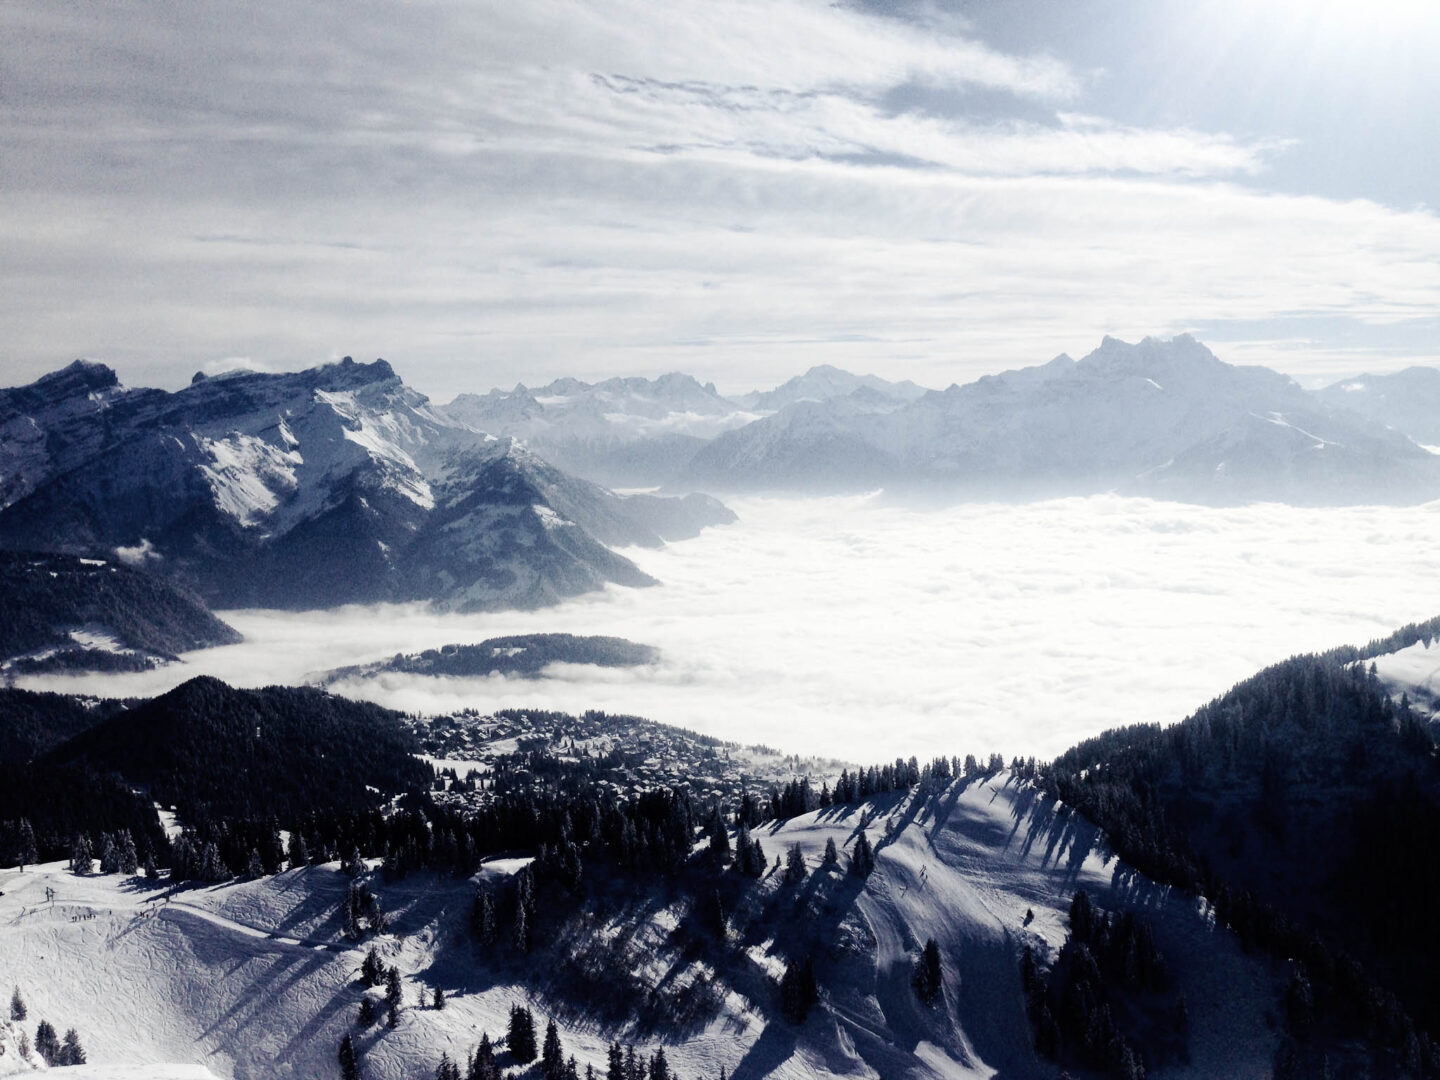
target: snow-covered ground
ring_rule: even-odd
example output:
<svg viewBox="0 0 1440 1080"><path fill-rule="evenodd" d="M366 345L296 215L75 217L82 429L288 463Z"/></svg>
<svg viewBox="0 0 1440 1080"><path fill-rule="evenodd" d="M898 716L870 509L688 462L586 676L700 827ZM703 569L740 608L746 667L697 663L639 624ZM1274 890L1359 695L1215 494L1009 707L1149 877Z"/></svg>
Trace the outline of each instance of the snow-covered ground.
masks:
<svg viewBox="0 0 1440 1080"><path fill-rule="evenodd" d="M862 888L849 877L830 910L836 957L821 968L825 1001L800 1028L764 1016L734 992L709 1026L665 1048L672 1065L685 1080L715 1077L722 1066L734 1077L1049 1077L1055 1070L1035 1057L1021 999L1018 958L1024 943L1054 950L1065 937L1065 912L1076 888L1085 887L1105 906L1121 902L1144 907L1156 926L1157 939L1191 1005L1192 1062L1159 1076L1267 1078L1276 1038L1264 1020L1274 995L1273 976L1213 927L1196 904L1137 878L1103 854L1092 827L1044 802L1003 774L987 782L960 783L876 805L824 810L757 832L772 857L799 842L811 868L818 867L826 840L852 845L866 813L878 867ZM400 936L379 938L381 954L403 972L407 1007L397 1029L354 1027L360 992L354 978L364 950L343 940L334 912L346 883L334 867L302 869L264 880L174 893L114 876L79 878L52 863L23 873L0 871L0 980L21 986L33 1023L45 1017L61 1030L77 1027L94 1068L160 1063L203 1068L222 1078L333 1076L336 1048L347 1031L355 1037L369 1080L400 1080L430 1073L443 1050L461 1061L484 1032L502 1037L511 1004L524 999L523 990L491 975L462 933L474 885L420 875L378 886ZM930 935L940 943L945 969L944 1005L921 1007L909 985L913 955ZM573 1015L559 1024L566 1051L602 1069L609 1040L627 1037ZM414 1007L420 994L438 985L448 994L445 1010ZM779 967L761 948L754 957L756 978ZM484 872L512 874L521 862L511 859ZM653 918L659 926L676 917L663 903ZM153 1072L144 1075L203 1078L204 1072ZM782 889L773 874L756 888Z"/></svg>
<svg viewBox="0 0 1440 1080"><path fill-rule="evenodd" d="M1019 505L971 505L920 513L864 498L735 500L740 522L661 549L625 552L663 587L613 589L538 611L439 617L419 607L348 608L330 612L224 612L246 643L187 656L185 663L141 675L25 678L26 687L129 696L156 693L203 672L241 686L296 681L335 667L502 635L553 631L615 635L661 648L662 663L630 671L566 665L547 679L445 679L392 675L335 687L406 710L446 712L462 708L535 707L637 714L748 744L854 760L990 751L1050 756L1107 727L1139 721L1173 722L1260 668L1298 652L1361 643L1440 612L1440 504L1408 508L1309 509L1269 505L1224 509L1103 496Z"/></svg>

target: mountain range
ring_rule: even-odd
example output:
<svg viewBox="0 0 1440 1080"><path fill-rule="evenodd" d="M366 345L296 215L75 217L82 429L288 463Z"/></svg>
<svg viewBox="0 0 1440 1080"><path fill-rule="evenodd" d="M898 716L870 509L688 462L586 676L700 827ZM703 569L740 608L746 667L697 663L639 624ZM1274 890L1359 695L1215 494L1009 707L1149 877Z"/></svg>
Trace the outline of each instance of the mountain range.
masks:
<svg viewBox="0 0 1440 1080"><path fill-rule="evenodd" d="M611 546L654 546L734 518L722 505L703 496L673 499L644 495L623 497L556 469L511 438L497 438L440 415L381 359L364 365L349 359L291 375L245 372L195 380L179 392L123 387L112 369L83 360L25 387L0 392L0 545L14 549L51 550L123 560L193 589L212 605L299 608L382 601L428 600L455 610L539 606L611 583L641 587L654 582Z"/></svg>
<svg viewBox="0 0 1440 1080"><path fill-rule="evenodd" d="M938 391L820 366L773 389L728 398L685 374L589 383L564 378L541 388L462 395L440 411L478 429L519 438L552 462L583 476L620 487L662 486L677 491L821 493L870 490L1007 500L1108 491L1213 504L1276 501L1304 504L1425 501L1440 494L1440 371L1416 367L1394 375L1364 376L1312 392L1269 368L1228 365L1191 336L1129 344L1110 337L1078 362L1068 356Z"/></svg>

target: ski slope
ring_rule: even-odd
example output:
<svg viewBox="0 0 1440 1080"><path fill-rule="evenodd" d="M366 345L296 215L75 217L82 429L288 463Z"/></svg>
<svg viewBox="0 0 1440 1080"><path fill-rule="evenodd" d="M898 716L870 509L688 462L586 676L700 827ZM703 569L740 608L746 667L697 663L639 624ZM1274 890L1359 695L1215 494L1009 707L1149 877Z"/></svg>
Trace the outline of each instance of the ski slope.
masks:
<svg viewBox="0 0 1440 1080"><path fill-rule="evenodd" d="M780 1019L762 982L784 966L762 946L751 950L750 986L726 988L718 1016L665 1051L675 1071L687 1080L727 1073L738 1080L760 1077L1052 1077L1056 1067L1036 1057L1021 995L1018 956L1026 943L1053 953L1064 940L1068 904L1082 886L1104 907L1122 903L1146 908L1162 949L1191 1005L1191 1063L1154 1076L1268 1078L1277 1038L1264 1019L1274 1000L1273 976L1209 921L1203 905L1140 878L1106 855L1094 828L1002 774L987 781L960 781L867 804L819 811L756 831L771 859L795 842L814 872L829 838L844 852L864 827L876 852L876 871L866 881L841 873L815 927L834 945L818 962L823 1002L800 1027ZM354 978L366 948L344 940L336 911L348 881L334 866L304 868L257 881L178 890L119 876L76 877L57 864L0 874L0 988L19 984L35 1021L78 1029L94 1072L68 1076L123 1077L122 1067L144 1066L146 1077L311 1078L335 1075L337 1046L345 1033L353 1035L369 1080L406 1080L432 1072L443 1050L461 1062L485 1032L501 1043L510 1007L527 995L485 967L464 932L475 884L425 875L375 884L396 933L377 939L383 958L403 972L406 1008L397 1029L355 1027L361 991ZM611 1039L656 1045L568 1013L559 1024L566 1052L602 1070ZM931 935L941 947L945 979L942 1005L924 1007L909 986L913 959ZM671 926L680 915L656 897L649 918ZM444 1010L416 1006L438 984L449 999ZM523 861L509 860L482 873L513 873ZM757 889L786 889L772 870ZM670 956L654 977L687 961ZM533 1002L542 1026L547 1009Z"/></svg>

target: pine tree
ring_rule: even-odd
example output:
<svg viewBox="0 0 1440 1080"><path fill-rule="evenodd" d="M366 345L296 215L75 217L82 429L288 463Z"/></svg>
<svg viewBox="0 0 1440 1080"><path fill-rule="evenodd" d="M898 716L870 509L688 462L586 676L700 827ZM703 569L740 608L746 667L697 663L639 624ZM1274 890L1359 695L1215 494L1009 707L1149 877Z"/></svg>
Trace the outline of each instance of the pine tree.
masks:
<svg viewBox="0 0 1440 1080"><path fill-rule="evenodd" d="M102 840L100 858L100 873L105 874L111 874L119 872L119 850L112 836L107 833L102 835Z"/></svg>
<svg viewBox="0 0 1440 1080"><path fill-rule="evenodd" d="M822 860L822 865L827 867L837 865L839 860L838 851L835 843L833 837L828 837L826 843Z"/></svg>
<svg viewBox="0 0 1440 1080"><path fill-rule="evenodd" d="M377 949L373 945L368 952L361 966L361 983L367 987L377 986L386 980L386 974L385 967L379 956Z"/></svg>
<svg viewBox="0 0 1440 1080"><path fill-rule="evenodd" d="M616 1041L611 1044L608 1051L607 1061L606 1080L626 1080L624 1053L620 1043Z"/></svg>
<svg viewBox="0 0 1440 1080"><path fill-rule="evenodd" d="M709 851L712 858L718 865L730 861L731 850L728 832L723 818L717 805L713 808L711 817L707 825L707 831L709 835Z"/></svg>
<svg viewBox="0 0 1440 1080"><path fill-rule="evenodd" d="M668 1063L663 1047L658 1047L651 1060L649 1071L649 1080L672 1080Z"/></svg>
<svg viewBox="0 0 1440 1080"><path fill-rule="evenodd" d="M39 859L37 846L32 826L28 818L22 817L19 822L18 831L18 853L19 869L23 872L25 865L38 863Z"/></svg>
<svg viewBox="0 0 1440 1080"><path fill-rule="evenodd" d="M366 995L361 998L358 1016L358 1023L363 1028L373 1027L377 1019L373 1000L370 996Z"/></svg>
<svg viewBox="0 0 1440 1080"><path fill-rule="evenodd" d="M541 1058L541 1072L544 1080L564 1080L564 1056L556 1024L552 1018L547 1023Z"/></svg>
<svg viewBox="0 0 1440 1080"><path fill-rule="evenodd" d="M787 885L793 886L803 883L808 873L803 854L798 843L793 843L788 847L785 870L784 880Z"/></svg>
<svg viewBox="0 0 1440 1080"><path fill-rule="evenodd" d="M128 876L132 876L136 874L139 868L138 854L134 838L129 829L124 829L120 832L118 841L119 851L119 872Z"/></svg>
<svg viewBox="0 0 1440 1080"><path fill-rule="evenodd" d="M514 1060L521 1065L526 1064L534 1060L537 1054L533 1014L529 1008L516 1005L512 1006L507 1037L507 1045Z"/></svg>
<svg viewBox="0 0 1440 1080"><path fill-rule="evenodd" d="M57 1063L61 1066L76 1066L86 1064L86 1056L75 1028L67 1029L63 1042L57 1053Z"/></svg>
<svg viewBox="0 0 1440 1080"><path fill-rule="evenodd" d="M433 1001L433 1007L437 1010L444 1010L446 1003L446 999L442 988L438 986L434 988Z"/></svg>
<svg viewBox="0 0 1440 1080"><path fill-rule="evenodd" d="M93 857L93 849L88 836L84 832L76 835L72 844L72 854L69 869L73 872L79 874L88 874L92 871Z"/></svg>
<svg viewBox="0 0 1440 1080"><path fill-rule="evenodd" d="M472 912L471 928L476 940L482 945L488 948L494 945L497 939L497 923L494 900L489 890L480 890L476 896Z"/></svg>
<svg viewBox="0 0 1440 1080"><path fill-rule="evenodd" d="M57 1065L60 1048L58 1036L53 1026L47 1021L42 1019L38 1022L35 1039L35 1051L50 1065Z"/></svg>
<svg viewBox="0 0 1440 1080"><path fill-rule="evenodd" d="M442 1057L435 1073L435 1080L461 1080L459 1068L457 1064L449 1058L448 1052L442 1052Z"/></svg>
<svg viewBox="0 0 1440 1080"><path fill-rule="evenodd" d="M818 989L811 959L807 956L800 962L790 961L780 981L781 1010L791 1022L802 1023L810 1010L819 1000Z"/></svg>
<svg viewBox="0 0 1440 1080"><path fill-rule="evenodd" d="M531 941L524 903L517 904L514 924L512 932L512 940L516 949L523 954L529 953Z"/></svg>
<svg viewBox="0 0 1440 1080"><path fill-rule="evenodd" d="M866 879L873 872L874 866L873 850L863 828L858 835L850 862L850 872Z"/></svg>
<svg viewBox="0 0 1440 1080"><path fill-rule="evenodd" d="M940 954L936 940L932 936L927 941L920 958L917 962L913 976L913 985L920 998L928 1004L934 1002L943 988L943 978Z"/></svg>
<svg viewBox="0 0 1440 1080"><path fill-rule="evenodd" d="M398 1019L397 1015L403 1006L403 992L400 974L397 966L392 966L387 970L385 979L386 985L385 1001L390 1011L390 1026L394 1026Z"/></svg>
<svg viewBox="0 0 1440 1080"><path fill-rule="evenodd" d="M488 1033L484 1033L474 1058L467 1080L499 1080L499 1070L495 1060L494 1051Z"/></svg>
<svg viewBox="0 0 1440 1080"><path fill-rule="evenodd" d="M347 1033L343 1038L339 1046L338 1055L342 1080L360 1080L361 1075L358 1057L351 1036Z"/></svg>
<svg viewBox="0 0 1440 1080"><path fill-rule="evenodd" d="M253 880L265 876L265 871L258 848L252 848L247 865L247 877Z"/></svg>
<svg viewBox="0 0 1440 1080"><path fill-rule="evenodd" d="M28 1011L23 1001L18 985L13 990L10 1006L10 1016L12 1021L18 1022L22 1022L27 1019Z"/></svg>
<svg viewBox="0 0 1440 1080"><path fill-rule="evenodd" d="M159 870L154 858L153 854L147 853L144 864L144 875L147 880L155 881L159 875Z"/></svg>

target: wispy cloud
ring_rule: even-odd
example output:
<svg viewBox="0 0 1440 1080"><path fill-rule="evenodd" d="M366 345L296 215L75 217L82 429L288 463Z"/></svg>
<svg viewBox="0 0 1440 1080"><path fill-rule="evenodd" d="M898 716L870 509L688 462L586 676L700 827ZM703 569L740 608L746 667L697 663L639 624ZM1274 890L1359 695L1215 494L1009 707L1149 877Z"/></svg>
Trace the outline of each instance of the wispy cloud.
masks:
<svg viewBox="0 0 1440 1080"><path fill-rule="evenodd" d="M280 368L344 353L388 356L410 380L438 396L564 374L595 375L688 368L733 390L770 382L821 360L942 384L1089 345L1107 331L1130 337L1235 321L1343 314L1359 326L1417 318L1440 303L1440 224L1431 212L1260 193L1252 184L1288 149L1284 137L1119 122L1087 109L1091 75L1046 53L997 49L950 19L887 17L813 0L593 4L542 0L527 4L301 5L107 4L73 8L21 1L0 7L0 59L6 73L0 178L0 314L8 329L0 359L18 380L84 352L121 363L126 381L176 384L214 358L241 354ZM1288 367L1356 364L1352 342L1298 358L1279 341L1247 348L1247 359L1282 359Z"/></svg>

